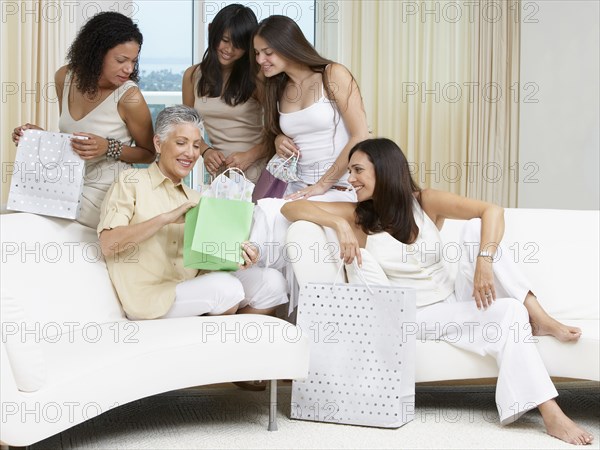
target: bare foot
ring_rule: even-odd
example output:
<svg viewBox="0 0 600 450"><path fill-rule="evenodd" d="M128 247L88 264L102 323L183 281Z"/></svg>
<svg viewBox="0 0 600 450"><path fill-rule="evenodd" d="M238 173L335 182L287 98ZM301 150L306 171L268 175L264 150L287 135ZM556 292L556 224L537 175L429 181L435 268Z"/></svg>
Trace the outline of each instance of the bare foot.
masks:
<svg viewBox="0 0 600 450"><path fill-rule="evenodd" d="M533 335L536 336L552 336L562 342L573 342L578 340L582 334L581 329L563 324L550 316L542 307L533 293L529 292L525 298L524 305L528 311Z"/></svg>
<svg viewBox="0 0 600 450"><path fill-rule="evenodd" d="M539 405L539 409L543 419L548 434L570 444L579 445L587 445L591 444L594 438L592 434L581 428L565 415L556 402L552 399Z"/></svg>
<svg viewBox="0 0 600 450"><path fill-rule="evenodd" d="M550 335L562 342L567 342L576 341L580 338L582 333L580 328L565 325L548 316L547 320L538 322L531 321L532 333L535 336L543 336Z"/></svg>

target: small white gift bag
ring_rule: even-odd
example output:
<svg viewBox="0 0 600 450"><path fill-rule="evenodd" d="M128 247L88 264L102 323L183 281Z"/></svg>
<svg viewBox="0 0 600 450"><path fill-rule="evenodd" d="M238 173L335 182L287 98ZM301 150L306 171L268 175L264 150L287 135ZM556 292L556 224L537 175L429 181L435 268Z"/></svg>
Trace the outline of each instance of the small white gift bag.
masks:
<svg viewBox="0 0 600 450"><path fill-rule="evenodd" d="M7 209L71 219L76 219L79 213L80 201L82 191L85 162L73 151L70 140L74 135L38 130L25 130L19 141L12 176L8 200ZM85 139L85 137L74 136Z"/></svg>
<svg viewBox="0 0 600 450"><path fill-rule="evenodd" d="M391 286L370 286L366 283L361 285L326 283L308 283L301 288L298 305L297 325L308 338L310 347L310 365L307 380L293 381L291 415L294 419L390 428L397 428L414 419L416 322L415 292L410 289Z"/></svg>

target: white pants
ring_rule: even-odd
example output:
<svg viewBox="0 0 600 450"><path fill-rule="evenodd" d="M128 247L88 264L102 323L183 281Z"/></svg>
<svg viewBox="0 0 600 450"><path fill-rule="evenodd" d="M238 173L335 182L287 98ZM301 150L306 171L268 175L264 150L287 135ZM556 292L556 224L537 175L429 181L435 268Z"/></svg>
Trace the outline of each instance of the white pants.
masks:
<svg viewBox="0 0 600 450"><path fill-rule="evenodd" d="M468 351L483 355L491 355L496 359L499 369L496 391L496 401L501 423L505 425L517 419L525 412L558 395L538 352L531 331L528 313L523 303L530 288L529 283L519 271L506 250L494 264L494 279L497 299L488 309L478 310L472 294L475 263L473 256L473 246L464 246L465 242L480 242L480 219L468 221L465 226L461 244L463 249L461 262L455 283L455 293L443 301L417 309L418 339L443 340Z"/></svg>
<svg viewBox="0 0 600 450"><path fill-rule="evenodd" d="M176 298L171 308L162 318L186 317L204 315L219 315L237 305L241 308L248 306L255 309L268 309L287 302L286 283L281 273L273 269L253 268L229 273L225 272L211 272L180 283L176 287Z"/></svg>

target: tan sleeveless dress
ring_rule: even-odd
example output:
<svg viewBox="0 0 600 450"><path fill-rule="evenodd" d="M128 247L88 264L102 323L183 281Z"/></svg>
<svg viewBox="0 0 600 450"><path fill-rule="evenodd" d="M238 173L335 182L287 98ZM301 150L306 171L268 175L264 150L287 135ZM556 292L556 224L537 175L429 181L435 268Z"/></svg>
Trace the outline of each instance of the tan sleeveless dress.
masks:
<svg viewBox="0 0 600 450"><path fill-rule="evenodd" d="M120 116L117 109L119 101L128 88L138 86L132 81L128 81L114 91L101 103L80 120L74 120L70 114L68 98L71 86L71 72L67 72L61 101L62 111L59 120L59 130L64 133L84 132L95 134L102 137L117 139L127 146L132 146L132 138L126 125ZM109 159L105 155L85 162L86 166L80 212L77 221L84 225L95 229L99 223L100 213L100 207L107 191L123 170L127 170L131 165L123 162Z"/></svg>
<svg viewBox="0 0 600 450"><path fill-rule="evenodd" d="M200 113L204 120L205 129L208 135L211 145L220 151L227 157L233 153L247 151L261 141L262 125L262 107L258 101L253 98L244 103L229 107L220 97L198 97L196 90L198 74L194 78L194 85L195 97L194 108ZM261 158L249 167L246 171L246 177L255 184L267 162L267 158Z"/></svg>

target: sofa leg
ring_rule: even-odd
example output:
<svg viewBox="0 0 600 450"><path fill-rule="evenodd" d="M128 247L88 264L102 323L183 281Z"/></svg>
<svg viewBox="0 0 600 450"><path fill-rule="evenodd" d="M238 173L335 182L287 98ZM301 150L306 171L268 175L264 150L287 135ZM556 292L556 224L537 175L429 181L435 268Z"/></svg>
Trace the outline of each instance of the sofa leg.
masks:
<svg viewBox="0 0 600 450"><path fill-rule="evenodd" d="M276 431L278 430L276 418L277 412L277 380L270 380L269 385L270 393L269 416L268 431Z"/></svg>

